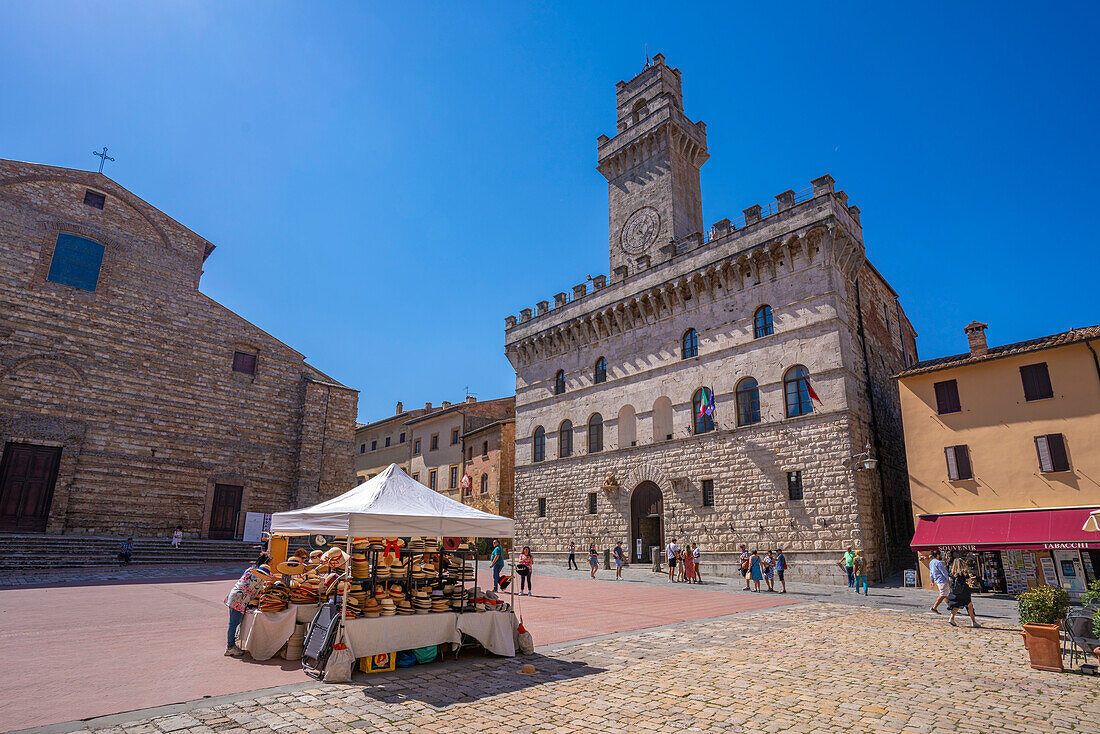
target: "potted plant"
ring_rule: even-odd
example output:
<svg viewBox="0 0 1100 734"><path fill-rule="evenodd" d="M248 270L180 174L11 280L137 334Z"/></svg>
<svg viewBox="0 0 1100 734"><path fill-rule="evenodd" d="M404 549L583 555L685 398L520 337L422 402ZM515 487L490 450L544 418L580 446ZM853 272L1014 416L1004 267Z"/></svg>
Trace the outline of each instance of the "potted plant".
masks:
<svg viewBox="0 0 1100 734"><path fill-rule="evenodd" d="M1060 638L1061 622L1065 617L1070 603L1068 592L1060 587L1044 586L1022 593L1018 598L1018 611L1023 630L1024 643L1029 653L1031 665L1034 669L1063 672Z"/></svg>
<svg viewBox="0 0 1100 734"><path fill-rule="evenodd" d="M1082 603L1085 608L1093 610L1093 622L1094 636L1100 635L1100 580L1094 580L1089 586L1082 599ZM1093 653L1097 656L1098 664L1100 664L1100 646L1093 649Z"/></svg>

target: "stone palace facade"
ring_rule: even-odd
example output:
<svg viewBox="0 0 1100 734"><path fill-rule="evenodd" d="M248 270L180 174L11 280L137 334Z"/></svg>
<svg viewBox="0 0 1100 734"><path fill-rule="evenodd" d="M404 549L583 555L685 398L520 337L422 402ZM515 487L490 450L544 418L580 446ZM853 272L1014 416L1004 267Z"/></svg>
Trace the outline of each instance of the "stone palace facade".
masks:
<svg viewBox="0 0 1100 734"><path fill-rule="evenodd" d="M835 562L848 544L865 549L875 578L911 559L906 546L912 533L898 395L891 376L917 360L915 335L895 292L866 258L859 211L825 174L802 192L785 191L767 209L753 205L736 223L724 218L704 233L699 170L708 157L705 125L691 121L683 111L680 74L659 55L632 81L617 83L617 135L598 137L598 169L609 181L610 275L592 279L506 319L505 351L516 372L515 539L554 561L571 541L606 548L623 540L634 563L650 560L650 549L672 539L698 543L703 551L703 573L735 573L738 545L786 550L791 578L838 583L843 577Z"/></svg>
<svg viewBox="0 0 1100 734"><path fill-rule="evenodd" d="M0 465L0 530L169 537L178 524L189 537L233 538L241 536L246 512L275 512L316 503L355 485L352 452L357 393L305 363L304 356L199 291L202 270L214 246L102 174L0 159Z"/></svg>

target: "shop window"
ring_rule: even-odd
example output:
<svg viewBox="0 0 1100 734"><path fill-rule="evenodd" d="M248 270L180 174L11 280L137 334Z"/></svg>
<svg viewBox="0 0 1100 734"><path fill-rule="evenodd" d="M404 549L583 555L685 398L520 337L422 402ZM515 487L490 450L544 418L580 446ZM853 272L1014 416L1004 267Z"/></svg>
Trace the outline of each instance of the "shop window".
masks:
<svg viewBox="0 0 1100 734"><path fill-rule="evenodd" d="M746 377L739 381L736 388L736 398L738 421L738 426L744 426L759 423L761 419L759 387L757 381L751 377Z"/></svg>
<svg viewBox="0 0 1100 734"><path fill-rule="evenodd" d="M538 426L534 431L532 443L532 462L542 462L545 457L545 431L542 426Z"/></svg>
<svg viewBox="0 0 1100 734"><path fill-rule="evenodd" d="M483 495L488 492L488 474L482 474L480 482L480 490Z"/></svg>
<svg viewBox="0 0 1100 734"><path fill-rule="evenodd" d="M804 366L798 365L788 370L784 377L786 412L787 418L813 413L813 407L809 391L808 371Z"/></svg>
<svg viewBox="0 0 1100 734"><path fill-rule="evenodd" d="M602 356L597 359L594 368L594 384L600 384L606 382L606 359Z"/></svg>
<svg viewBox="0 0 1100 734"><path fill-rule="evenodd" d="M563 370L559 370L555 376L555 381L554 394L557 395L564 394L565 390L565 379Z"/></svg>
<svg viewBox="0 0 1100 734"><path fill-rule="evenodd" d="M1053 393L1048 370L1046 362L1019 367L1026 401L1031 401L1045 399L1053 397Z"/></svg>
<svg viewBox="0 0 1100 734"><path fill-rule="evenodd" d="M538 517L542 518L546 517L546 498L538 498L537 503L537 513Z"/></svg>
<svg viewBox="0 0 1100 734"><path fill-rule="evenodd" d="M234 354L232 366L233 371L254 376L256 367L256 355L243 352L235 351Z"/></svg>
<svg viewBox="0 0 1100 734"><path fill-rule="evenodd" d="M603 424L602 417L599 413L595 413L590 419L588 423L588 453L595 453L603 451Z"/></svg>
<svg viewBox="0 0 1100 734"><path fill-rule="evenodd" d="M713 431L715 427L713 415L714 411L714 400L713 393L707 387L701 387L694 393L692 401L694 421L694 434L700 434Z"/></svg>
<svg viewBox="0 0 1100 734"><path fill-rule="evenodd" d="M51 263L47 277L49 281L92 292L96 290L105 248L104 245L86 238L62 232L57 238Z"/></svg>
<svg viewBox="0 0 1100 734"><path fill-rule="evenodd" d="M967 445L958 445L945 448L945 454L949 479L953 481L973 479L973 475L969 452Z"/></svg>
<svg viewBox="0 0 1100 734"><path fill-rule="evenodd" d="M564 420L559 427L559 458L570 457L573 452L573 424L568 420Z"/></svg>
<svg viewBox="0 0 1100 734"><path fill-rule="evenodd" d="M588 493L588 514L597 514L598 504L597 493Z"/></svg>
<svg viewBox="0 0 1100 734"><path fill-rule="evenodd" d="M802 471L795 471L787 472L788 499L792 501L803 500L803 494Z"/></svg>
<svg viewBox="0 0 1100 734"><path fill-rule="evenodd" d="M83 203L90 207L102 210L105 204L105 195L101 193L90 190L86 190Z"/></svg>
<svg viewBox="0 0 1100 734"><path fill-rule="evenodd" d="M1063 434L1048 434L1034 437L1038 455L1040 471L1044 473L1061 472L1069 471L1068 455Z"/></svg>
<svg viewBox="0 0 1100 734"><path fill-rule="evenodd" d="M937 405L937 411L939 415L961 412L961 407L956 380L950 380L935 383L934 386Z"/></svg>
<svg viewBox="0 0 1100 734"><path fill-rule="evenodd" d="M714 484L713 479L704 479L702 482L702 507L714 507Z"/></svg>
<svg viewBox="0 0 1100 734"><path fill-rule="evenodd" d="M762 305L754 312L754 338L760 338L774 333L772 308L768 305Z"/></svg>
<svg viewBox="0 0 1100 734"><path fill-rule="evenodd" d="M696 330L692 328L687 330L682 337L682 359L686 359L698 356L698 336Z"/></svg>
<svg viewBox="0 0 1100 734"><path fill-rule="evenodd" d="M437 472L433 469L429 474L429 488L436 489L436 484Z"/></svg>
<svg viewBox="0 0 1100 734"><path fill-rule="evenodd" d="M439 437L438 434L432 434L430 437L430 448L429 450L433 451L438 450Z"/></svg>
<svg viewBox="0 0 1100 734"><path fill-rule="evenodd" d="M451 444L452 445L459 443L459 432L460 432L458 428L452 429Z"/></svg>

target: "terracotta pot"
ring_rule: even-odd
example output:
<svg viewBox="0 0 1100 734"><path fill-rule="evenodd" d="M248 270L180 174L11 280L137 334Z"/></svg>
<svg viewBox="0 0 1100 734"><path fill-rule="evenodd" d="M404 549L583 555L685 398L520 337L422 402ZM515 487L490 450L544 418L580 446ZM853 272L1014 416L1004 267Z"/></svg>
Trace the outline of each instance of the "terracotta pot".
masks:
<svg viewBox="0 0 1100 734"><path fill-rule="evenodd" d="M1030 657L1030 663L1032 668L1046 671L1063 672L1061 651L1060 626L1055 624L1024 624L1022 636Z"/></svg>

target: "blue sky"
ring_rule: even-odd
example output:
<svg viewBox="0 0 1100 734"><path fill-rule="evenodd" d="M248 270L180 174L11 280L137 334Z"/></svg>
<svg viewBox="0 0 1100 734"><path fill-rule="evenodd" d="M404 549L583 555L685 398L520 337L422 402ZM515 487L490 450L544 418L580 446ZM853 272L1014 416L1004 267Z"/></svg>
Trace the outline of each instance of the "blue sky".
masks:
<svg viewBox="0 0 1100 734"><path fill-rule="evenodd" d="M202 290L302 352L317 367L360 391L360 420L388 416L399 399L408 406L460 399L466 387L482 400L512 393L515 377L503 353L503 318L607 269L607 185L595 168L596 137L614 132L614 84L640 71L646 46L682 70L686 113L707 123L711 157L701 172L705 222L729 217L828 171L861 209L868 255L901 295L924 359L965 350L962 327L974 318L987 322L992 345L1097 323L1095 214L1100 187L1095 4L882 4L890 7L802 3L397 3L39 2L0 6L0 157L92 170L92 150L107 145L116 159L107 174L218 246L207 264Z"/></svg>

